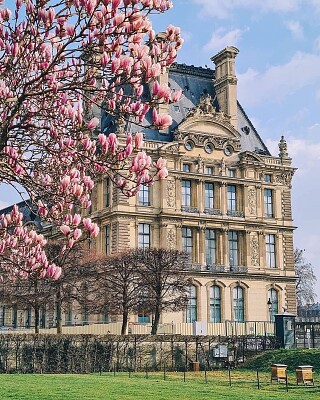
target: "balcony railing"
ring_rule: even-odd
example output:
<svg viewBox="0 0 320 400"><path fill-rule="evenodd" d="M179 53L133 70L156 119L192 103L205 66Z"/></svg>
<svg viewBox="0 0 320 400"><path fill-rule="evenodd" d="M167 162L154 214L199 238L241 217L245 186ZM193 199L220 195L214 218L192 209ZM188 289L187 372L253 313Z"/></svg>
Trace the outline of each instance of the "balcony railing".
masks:
<svg viewBox="0 0 320 400"><path fill-rule="evenodd" d="M211 215L222 215L222 213L220 209L217 209L205 208L204 213Z"/></svg>
<svg viewBox="0 0 320 400"><path fill-rule="evenodd" d="M206 265L206 270L212 272L225 272L225 266L223 265L214 265L210 264L212 265Z"/></svg>
<svg viewBox="0 0 320 400"><path fill-rule="evenodd" d="M248 267L246 266L230 266L230 272L237 273L247 273L248 271Z"/></svg>
<svg viewBox="0 0 320 400"><path fill-rule="evenodd" d="M244 213L241 211L236 211L228 210L227 212L227 216L236 217L244 218L242 217L244 217Z"/></svg>
<svg viewBox="0 0 320 400"><path fill-rule="evenodd" d="M199 211L197 207L192 207L182 206L181 209L181 211L191 213L198 213Z"/></svg>

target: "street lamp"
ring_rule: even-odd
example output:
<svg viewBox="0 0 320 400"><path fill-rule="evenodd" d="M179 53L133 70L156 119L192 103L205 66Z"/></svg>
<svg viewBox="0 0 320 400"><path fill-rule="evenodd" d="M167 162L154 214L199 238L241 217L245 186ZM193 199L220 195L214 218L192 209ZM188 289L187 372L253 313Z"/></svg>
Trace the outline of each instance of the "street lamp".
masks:
<svg viewBox="0 0 320 400"><path fill-rule="evenodd" d="M269 298L267 303L269 311L269 319L271 323L272 321L272 302L270 298Z"/></svg>

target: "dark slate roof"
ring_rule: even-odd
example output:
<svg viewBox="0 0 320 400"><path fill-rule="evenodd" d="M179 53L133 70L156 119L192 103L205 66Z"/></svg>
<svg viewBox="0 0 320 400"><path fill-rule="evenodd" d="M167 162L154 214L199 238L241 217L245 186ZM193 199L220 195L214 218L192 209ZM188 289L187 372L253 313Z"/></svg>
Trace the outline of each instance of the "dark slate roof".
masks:
<svg viewBox="0 0 320 400"><path fill-rule="evenodd" d="M35 206L31 204L30 200L25 200L27 201L23 201L16 204L18 207L20 212L22 212L23 216L23 222L26 223L31 222L36 225L36 226L39 230L43 229L39 218L37 214L36 213ZM13 208L13 205L11 205L5 208L1 209L0 210L0 215L3 214L7 214L11 212Z"/></svg>
<svg viewBox="0 0 320 400"><path fill-rule="evenodd" d="M182 121L190 110L198 105L202 96L209 94L215 101L216 110L219 111L219 105L217 100L215 99L216 95L214 85L215 71L209 68L190 66L183 64L174 64L169 71L168 84L173 91L182 90L183 94L179 102L169 105L169 113L174 120L168 132L164 133L154 129L144 129L131 123L125 128L134 133L143 129L146 140L151 140L169 142L173 141L173 131ZM262 154L271 155L248 117L238 102L238 130L241 135L241 143L242 151L250 151ZM115 132L116 128L114 118L109 115L103 114L101 123L102 129L105 133ZM145 126L150 125L152 121L151 112L149 112L143 124ZM150 98L150 92L147 84L144 91L145 99Z"/></svg>

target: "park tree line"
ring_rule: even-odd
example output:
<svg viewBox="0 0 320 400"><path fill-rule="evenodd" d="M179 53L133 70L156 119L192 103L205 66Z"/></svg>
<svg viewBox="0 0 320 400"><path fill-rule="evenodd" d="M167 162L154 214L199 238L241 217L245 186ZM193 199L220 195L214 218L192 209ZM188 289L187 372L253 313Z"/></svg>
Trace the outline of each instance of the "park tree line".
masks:
<svg viewBox="0 0 320 400"><path fill-rule="evenodd" d="M132 249L121 253L110 255L98 255L88 251L80 244L76 245L70 252L61 252L61 243L54 242L49 245L48 255L59 262L62 267L62 274L58 280L46 279L40 279L30 276L28 280L16 278L9 286L4 280L0 292L0 302L7 306L21 310L26 309L32 309L34 313L33 323L37 334L40 327L40 310L54 303L57 332L62 333L62 316L72 304L73 311L92 315L122 315L122 321L121 334L126 334L128 330L129 315L143 313L153 315L151 333L156 335L161 315L164 311L179 311L186 307L188 300L190 260L187 254L177 250L165 249Z"/></svg>

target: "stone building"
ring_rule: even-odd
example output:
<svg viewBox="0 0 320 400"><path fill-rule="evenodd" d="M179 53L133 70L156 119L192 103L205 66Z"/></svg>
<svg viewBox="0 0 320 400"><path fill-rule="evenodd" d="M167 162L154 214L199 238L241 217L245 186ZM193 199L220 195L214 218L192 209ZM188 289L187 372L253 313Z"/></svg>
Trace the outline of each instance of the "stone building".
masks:
<svg viewBox="0 0 320 400"><path fill-rule="evenodd" d="M282 136L279 145L279 157L271 155L237 99L237 80L235 72L235 61L238 51L235 47L228 47L212 58L216 70L205 68L176 64L160 79L174 90L183 89L183 95L179 102L168 106L161 106L160 112L169 112L173 119L173 124L169 129L161 131L145 129L145 150L154 158L163 157L167 159L169 177L150 186L143 186L136 197L128 198L113 188L110 179L100 177L93 192L91 214L100 227L100 235L88 245L102 253L116 253L131 247L160 247L184 250L190 253L192 264L188 307L182 312L163 314L160 323L222 323L228 321L244 322L249 321L272 321L274 314L285 309L292 313L296 313L295 281L293 247L293 226L291 208L291 180L295 170L288 155L286 142ZM117 124L110 116L102 115L101 120L102 129L107 133L114 131L121 137L124 133L123 124ZM71 308L65 314L63 323L68 325L96 320L96 317L76 315ZM151 322L152 315L131 315L130 323L142 323ZM54 326L54 308L44 316L43 326ZM116 322L118 317L110 317L109 322ZM7 313L6 320L9 325L11 316ZM131 126L132 131L138 127Z"/></svg>
<svg viewBox="0 0 320 400"><path fill-rule="evenodd" d="M101 253L116 253L130 247L160 247L175 248L189 252L192 259L192 283L188 308L184 312L163 314L162 322L178 322L271 321L274 314L285 310L296 313L295 282L293 251L293 229L291 207L291 180L295 170L288 155L286 142L282 136L279 145L279 156L275 157L271 155L237 99L237 80L235 72L235 61L238 51L235 47L228 47L212 58L216 70L177 64L160 81L165 82L174 90L183 89L183 96L179 102L168 106L161 106L161 112L169 112L173 119L173 125L166 131L145 130L145 150L156 159L160 156L167 159L169 177L151 187L144 186L137 197L126 198L113 188L109 179L101 179L97 184L93 197L92 215L100 224L100 235L93 245ZM113 130L121 136L123 128L119 126L108 116L102 116L102 127L107 133ZM140 314L132 317L131 322L148 322L152 316Z"/></svg>

